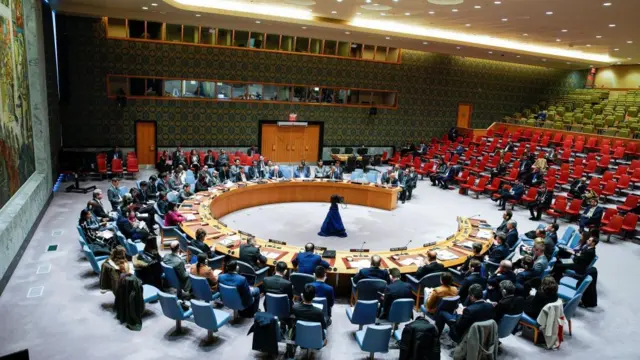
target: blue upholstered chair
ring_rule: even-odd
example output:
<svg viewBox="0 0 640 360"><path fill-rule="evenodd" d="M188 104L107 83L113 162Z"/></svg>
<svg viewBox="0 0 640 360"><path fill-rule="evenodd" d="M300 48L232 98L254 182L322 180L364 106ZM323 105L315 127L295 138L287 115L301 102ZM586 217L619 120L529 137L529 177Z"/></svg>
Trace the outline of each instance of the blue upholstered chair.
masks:
<svg viewBox="0 0 640 360"><path fill-rule="evenodd" d="M363 330L362 329L364 325L374 324L376 320L378 308L378 300L358 300L353 308L351 307L346 308L346 314L350 322L353 324L359 325L359 330Z"/></svg>
<svg viewBox="0 0 640 360"><path fill-rule="evenodd" d="M84 231L80 225L76 225L77 230L80 236L85 242L86 244L86 239Z"/></svg>
<svg viewBox="0 0 640 360"><path fill-rule="evenodd" d="M393 323L393 330L397 329L399 323L411 321L413 317L413 313L414 301L411 299L395 299L392 304L387 318L389 322Z"/></svg>
<svg viewBox="0 0 640 360"><path fill-rule="evenodd" d="M295 344L300 347L307 350L307 355L311 349L318 350L324 348L323 330L321 324L318 322L296 321L296 327Z"/></svg>
<svg viewBox="0 0 640 360"><path fill-rule="evenodd" d="M159 226L160 230L161 242L164 243L164 242L170 240L168 239L166 238L172 238L171 241L174 238L177 238L180 233L177 226L165 226L164 223L164 219L159 216L160 215L155 214L154 217L156 224Z"/></svg>
<svg viewBox="0 0 640 360"><path fill-rule="evenodd" d="M159 294L158 296L159 289L151 285L147 284L143 284L143 295L144 303L148 303L159 299Z"/></svg>
<svg viewBox="0 0 640 360"><path fill-rule="evenodd" d="M566 245L570 248L573 248L577 246L580 243L581 237L580 233L576 232L575 232L569 241L570 242Z"/></svg>
<svg viewBox="0 0 640 360"><path fill-rule="evenodd" d="M123 196L128 193L129 193L129 190L127 186L120 186L119 189L120 195Z"/></svg>
<svg viewBox="0 0 640 360"><path fill-rule="evenodd" d="M197 262L197 256L202 253L203 253L201 250L193 246L189 246L187 247L188 251L188 254L190 251L190 256L187 260L192 264L196 264Z"/></svg>
<svg viewBox="0 0 640 360"><path fill-rule="evenodd" d="M164 217L165 214L161 212L158 206L157 202L153 205L156 215L157 215L161 218L165 218Z"/></svg>
<svg viewBox="0 0 640 360"><path fill-rule="evenodd" d="M572 237L576 231L577 230L573 227L569 226L565 231L562 236L562 237L558 239L558 245L567 245L569 244Z"/></svg>
<svg viewBox="0 0 640 360"><path fill-rule="evenodd" d="M140 184L142 180L137 180L136 182L136 186L140 191L141 189Z"/></svg>
<svg viewBox="0 0 640 360"><path fill-rule="evenodd" d="M202 328L207 329L208 333L208 341L214 340L213 333L218 331L218 329L228 323L231 317L228 313L213 308L209 302L197 300L191 300L191 306L193 313L195 324Z"/></svg>
<svg viewBox="0 0 640 360"><path fill-rule="evenodd" d="M415 307L417 312L419 308L420 299L423 295L424 289L427 288L434 288L440 286L440 281L441 272L429 274L420 279L416 279L413 275L407 275L408 283L412 289L412 293L416 296Z"/></svg>
<svg viewBox="0 0 640 360"><path fill-rule="evenodd" d="M326 321L328 322L329 318L329 311L327 299L324 297L313 297L315 298L311 301L315 304L322 306L322 308L324 315Z"/></svg>
<svg viewBox="0 0 640 360"><path fill-rule="evenodd" d="M175 271L172 267L165 264L165 263L161 262L161 266L162 266L165 278L167 281L170 287L179 290L181 289L180 282Z"/></svg>
<svg viewBox="0 0 640 360"><path fill-rule="evenodd" d="M357 284L354 283L353 276L351 279L352 286L351 303L353 304L358 300L377 300L379 296L378 292L383 292L387 284L386 281L379 279L364 279L360 280Z"/></svg>
<svg viewBox="0 0 640 360"><path fill-rule="evenodd" d="M578 294L573 298L566 303L565 303L563 308L564 314L568 322L568 325L569 335L572 335L572 324L571 320L575 313L580 303L583 294Z"/></svg>
<svg viewBox="0 0 640 360"><path fill-rule="evenodd" d="M304 273L295 272L290 275L290 280L293 286L294 297L300 297L303 291L306 284L311 283L315 281L315 277L312 275Z"/></svg>
<svg viewBox="0 0 640 360"><path fill-rule="evenodd" d="M238 312L244 309L241 298L238 291L236 287L229 286L222 284L218 284L219 293L222 301L225 306L233 310L233 318L234 320L238 318Z"/></svg>
<svg viewBox="0 0 640 360"><path fill-rule="evenodd" d="M584 277L585 276L577 274L574 270L565 270L564 274L565 276L561 279L560 284L568 287L574 289L576 289L578 281ZM587 269L588 270L594 266L598 259L598 256L596 255Z"/></svg>
<svg viewBox="0 0 640 360"><path fill-rule="evenodd" d="M186 252L188 249L190 245L190 240L188 239L187 238L185 234L181 232L177 232L176 234L178 242L179 242L181 251Z"/></svg>
<svg viewBox="0 0 640 360"><path fill-rule="evenodd" d="M593 279L590 275L587 275L576 290L561 284L558 289L558 297L562 299L566 302L570 300L578 295L582 295L587 288L591 283Z"/></svg>
<svg viewBox="0 0 640 360"><path fill-rule="evenodd" d="M373 171L369 171L367 174L367 180L371 183L376 183L377 181L377 173Z"/></svg>
<svg viewBox="0 0 640 360"><path fill-rule="evenodd" d="M87 246L87 244L83 237L79 236L78 239L79 245L80 243L81 250L83 250L83 247L86 246Z"/></svg>
<svg viewBox="0 0 640 360"><path fill-rule="evenodd" d="M237 260L238 269L238 273L242 275L246 278L250 285L257 287L263 283L264 279L268 273L269 267L264 267L258 270L256 270L250 265L244 262Z"/></svg>
<svg viewBox="0 0 640 360"><path fill-rule="evenodd" d="M91 250L88 246L83 246L83 250L94 272L99 275L101 271L101 267L104 262L108 257L108 256L95 257L95 256Z"/></svg>
<svg viewBox="0 0 640 360"><path fill-rule="evenodd" d="M178 299L176 295L173 295L159 291L158 294L163 313L165 316L176 321L176 331L179 332L182 330L181 322L191 317L194 310L191 309L184 311L178 302Z"/></svg>
<svg viewBox="0 0 640 360"><path fill-rule="evenodd" d="M290 304L289 299L287 294L277 294L265 293L265 308L267 312L275 316L280 319L287 319L290 315Z"/></svg>
<svg viewBox="0 0 640 360"><path fill-rule="evenodd" d="M171 191L167 193L167 200L170 202L175 203L179 203L180 201L179 193L175 191Z"/></svg>
<svg viewBox="0 0 640 360"><path fill-rule="evenodd" d="M145 245L146 244L140 243L135 243L132 241L127 239L126 241L125 239L125 249L128 255L132 257L136 255L140 252L143 252Z"/></svg>
<svg viewBox="0 0 640 360"><path fill-rule="evenodd" d="M292 175L292 170L289 166L283 165L282 165L279 167L285 179L291 179L293 174Z"/></svg>
<svg viewBox="0 0 640 360"><path fill-rule="evenodd" d="M219 293L212 293L208 280L202 277L189 274L192 292L195 298L204 301L210 302L220 297Z"/></svg>
<svg viewBox="0 0 640 360"><path fill-rule="evenodd" d="M448 313L453 314L457 308L460 301L460 296L452 296L450 297L445 297L440 300L436 308L436 314L441 311ZM421 305L421 309L423 313L429 315L425 305Z"/></svg>
<svg viewBox="0 0 640 360"><path fill-rule="evenodd" d="M387 353L388 351L390 338L392 331L391 325L371 325L365 329L356 332L355 336L356 340L362 351L370 353L369 359L373 360L375 352Z"/></svg>
<svg viewBox="0 0 640 360"><path fill-rule="evenodd" d="M219 256L215 256L207 261L209 267L213 270L218 269L222 269L224 261L225 255L217 255Z"/></svg>
<svg viewBox="0 0 640 360"><path fill-rule="evenodd" d="M498 327L499 338L503 338L507 337L512 334L513 331L518 324L521 318L522 314L512 315L507 315L505 314L499 322Z"/></svg>

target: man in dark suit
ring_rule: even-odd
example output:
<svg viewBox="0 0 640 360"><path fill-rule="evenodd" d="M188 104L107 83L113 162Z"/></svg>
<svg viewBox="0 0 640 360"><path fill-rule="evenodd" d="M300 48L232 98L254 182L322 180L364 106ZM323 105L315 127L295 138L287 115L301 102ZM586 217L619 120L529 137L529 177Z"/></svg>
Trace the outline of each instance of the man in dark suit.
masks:
<svg viewBox="0 0 640 360"><path fill-rule="evenodd" d="M212 151L210 148L208 151L207 149L207 154L204 158L204 163L206 166L210 168L214 168L215 166L216 161Z"/></svg>
<svg viewBox="0 0 640 360"><path fill-rule="evenodd" d="M157 183L156 186L159 193L162 192L168 192L170 189L169 183L170 177L168 173L164 172L160 174L160 178Z"/></svg>
<svg viewBox="0 0 640 360"><path fill-rule="evenodd" d="M514 220L509 220L507 223L506 242L505 242L508 248L511 249L515 246L519 238L518 232L517 229L517 222Z"/></svg>
<svg viewBox="0 0 640 360"><path fill-rule="evenodd" d="M447 319L440 312L436 316L436 326L440 334L444 328L445 323L449 324L450 330L449 335L453 341L458 343L463 339L465 334L474 323L495 319L495 314L494 307L491 303L487 302L483 299L483 287L479 284L475 284L469 287L469 305L463 309L461 315L458 309L454 317Z"/></svg>
<svg viewBox="0 0 640 360"><path fill-rule="evenodd" d="M186 160L184 156L184 152L182 151L182 147L179 145L172 155L172 164L174 168L176 168L180 165L181 165L186 168Z"/></svg>
<svg viewBox="0 0 640 360"><path fill-rule="evenodd" d="M514 143L513 145L512 141L508 141L506 145L505 144L504 152L513 152L514 150Z"/></svg>
<svg viewBox="0 0 640 360"><path fill-rule="evenodd" d="M444 266L440 263L437 262L437 251L430 250L427 254L427 264L420 266L415 275L416 279L420 280L422 278L427 275L444 271Z"/></svg>
<svg viewBox="0 0 640 360"><path fill-rule="evenodd" d="M379 255L373 255L370 262L371 266L367 268L360 269L358 273L353 278L354 283L356 283L360 280L365 279L381 279L389 283L389 272L385 269L381 269L380 267L382 259Z"/></svg>
<svg viewBox="0 0 640 360"><path fill-rule="evenodd" d="M584 227L590 226L599 227L600 225L603 213L603 208L598 205L598 200L594 198L589 201L589 206L586 207L580 219L579 226L579 231L583 233Z"/></svg>
<svg viewBox="0 0 640 360"><path fill-rule="evenodd" d="M287 264L282 261L278 261L275 267L275 275L267 277L264 280L263 290L266 295L267 293L274 294L284 294L288 295L290 307L293 307L293 287L291 282L285 278L287 270ZM265 303L265 310L269 310L266 307L266 300Z"/></svg>
<svg viewBox="0 0 640 360"><path fill-rule="evenodd" d="M554 245L556 245L558 241L558 237L557 232L559 228L559 224L549 224L545 230L546 231L546 235L545 239L549 238Z"/></svg>
<svg viewBox="0 0 640 360"><path fill-rule="evenodd" d="M310 284L306 284L302 293L302 303L296 303L293 307L292 314L296 322L297 321L302 321L320 323L322 328L323 339L326 346L326 335L327 323L325 319L323 311L315 306L313 303L313 299L316 295L316 288ZM287 351L285 355L286 358L294 358L297 346L288 344L287 347ZM295 330L294 335L291 340L295 340Z"/></svg>
<svg viewBox="0 0 640 360"><path fill-rule="evenodd" d="M306 166L306 163L303 159L300 164L296 169L294 172L294 177L297 178L309 178L311 177L310 170L308 166Z"/></svg>
<svg viewBox="0 0 640 360"><path fill-rule="evenodd" d="M332 166L327 174L327 178L329 179L336 180L342 180L342 173L334 166Z"/></svg>
<svg viewBox="0 0 640 360"><path fill-rule="evenodd" d="M585 192L586 192L587 186L587 181L586 177L584 177L580 179L577 179L572 183L570 187L569 194L575 198L580 199L581 199Z"/></svg>
<svg viewBox="0 0 640 360"><path fill-rule="evenodd" d="M550 208L553 200L554 190L548 190L545 183L543 183L541 188L538 192L535 201L531 202L528 206L531 216L528 220L540 221L542 212ZM534 210L537 212L534 214Z"/></svg>
<svg viewBox="0 0 640 360"><path fill-rule="evenodd" d="M195 239L191 240L191 244L190 245L200 250L205 254L206 254L208 258L213 258L215 254L214 253L211 249L204 241L206 239L207 233L203 228L198 228L195 235Z"/></svg>
<svg viewBox="0 0 640 360"><path fill-rule="evenodd" d="M325 268L325 269L330 267L330 264L326 261L324 261L320 255L314 253L315 247L313 243L307 243L305 246L305 252L301 252L297 254L296 258L292 262L293 266L297 268L297 272L309 274L313 274L317 266L321 266Z"/></svg>
<svg viewBox="0 0 640 360"><path fill-rule="evenodd" d="M436 162L434 162L434 168L432 168L432 173L428 176L432 183L432 187L437 185L437 177L443 175L447 169L447 165L436 157Z"/></svg>
<svg viewBox="0 0 640 360"><path fill-rule="evenodd" d="M240 247L239 256L239 261L245 262L251 266L256 270L266 265L268 259L260 253L260 250L255 241L255 237L249 237L246 244L242 244Z"/></svg>
<svg viewBox="0 0 640 360"><path fill-rule="evenodd" d="M339 175L337 175L341 181L343 178L344 169L342 168L341 163L339 160L336 160L334 164L335 170L335 172Z"/></svg>
<svg viewBox="0 0 640 360"><path fill-rule="evenodd" d="M234 163L230 168L231 181L233 182L237 182L238 176L240 172L240 169L242 166L239 159L235 159Z"/></svg>
<svg viewBox="0 0 640 360"><path fill-rule="evenodd" d="M111 205L112 209L112 211L116 211L116 209L118 209L122 203L122 195L120 194L119 185L120 179L115 177L111 179L111 185L107 191L108 199Z"/></svg>
<svg viewBox="0 0 640 360"><path fill-rule="evenodd" d="M502 232L507 233L507 222L512 219L513 214L511 210L505 210L502 217L503 219L502 223L496 228L496 232Z"/></svg>
<svg viewBox="0 0 640 360"><path fill-rule="evenodd" d="M252 145L247 151L247 155L250 157L253 157L254 154L257 154L257 150L255 146L256 145Z"/></svg>
<svg viewBox="0 0 640 360"><path fill-rule="evenodd" d="M114 159L120 159L124 161L122 152L120 150L118 146L115 146L111 153L111 155L110 160L112 161Z"/></svg>
<svg viewBox="0 0 640 360"><path fill-rule="evenodd" d="M444 171L441 175L436 176L436 181L442 189L448 189L448 182L452 180L454 175L454 170L453 166L449 163Z"/></svg>
<svg viewBox="0 0 640 360"><path fill-rule="evenodd" d="M405 174L405 178L404 180L405 184L406 198L407 201L410 201L412 197L412 192L417 186L418 178L417 174L415 170L415 167L411 166L409 169L408 173Z"/></svg>
<svg viewBox="0 0 640 360"><path fill-rule="evenodd" d="M230 172L228 164L224 164L218 174L221 184L227 181L233 181L233 178Z"/></svg>
<svg viewBox="0 0 640 360"><path fill-rule="evenodd" d="M220 154L217 160L218 169L221 169L224 165L228 165L229 163L229 157L226 153L224 149L223 148L220 152Z"/></svg>
<svg viewBox="0 0 640 360"><path fill-rule="evenodd" d="M178 255L180 248L178 241L172 241L170 245L171 252L163 257L162 262L167 265L174 269L178 279L180 283L181 289L185 292L189 292L191 287L188 274L185 268L186 264L184 259Z"/></svg>
<svg viewBox="0 0 640 360"><path fill-rule="evenodd" d="M593 261L596 255L596 251L595 248L599 241L598 237L591 236L587 241L586 246L583 250L576 252L571 249L565 249L570 255L572 253L571 262L565 261L558 261L553 269L554 277L558 283L563 276L564 270L573 270L580 275L585 275L589 267Z"/></svg>
<svg viewBox="0 0 640 360"><path fill-rule="evenodd" d="M499 324L504 315L516 315L521 314L524 310L525 304L525 300L522 296L515 296L516 288L513 281L507 280L503 280L498 285L500 290L501 298L494 307L495 315L494 320Z"/></svg>
<svg viewBox="0 0 640 360"><path fill-rule="evenodd" d="M470 260L470 273L466 276L461 285L459 293L460 300L463 304L467 303L467 297L469 293L469 289L472 285L477 284L484 290L487 285L487 280L480 275L481 267L481 263L477 260Z"/></svg>
<svg viewBox="0 0 640 360"><path fill-rule="evenodd" d="M499 263L506 258L509 254L509 248L505 245L506 237L504 233L498 233L496 239L497 245L493 246L488 256L488 261L495 263Z"/></svg>
<svg viewBox="0 0 640 360"><path fill-rule="evenodd" d="M237 271L238 266L236 260L230 260L225 265L225 273L219 275L218 282L221 284L234 287L238 290L242 303L245 308L251 308L251 313L254 314L258 309L260 301L260 292L259 288L249 286L247 279L243 276L238 274Z"/></svg>
<svg viewBox="0 0 640 360"><path fill-rule="evenodd" d="M518 174L518 179L522 181L528 177L532 170L532 163L528 158L527 156L523 154L520 161L519 173Z"/></svg>
<svg viewBox="0 0 640 360"><path fill-rule="evenodd" d="M382 300L381 309L380 319L387 319L392 304L395 300L400 299L412 299L412 294L411 287L406 283L401 280L401 273L399 269L395 268L390 270L390 275L391 283L386 286Z"/></svg>
<svg viewBox="0 0 640 360"><path fill-rule="evenodd" d="M274 166L272 170L270 171L269 176L270 179L283 179L284 177L283 173L280 169L278 165Z"/></svg>
<svg viewBox="0 0 640 360"><path fill-rule="evenodd" d="M323 164L323 162L321 158L316 165L314 177L318 179L326 178L329 170L327 166Z"/></svg>
<svg viewBox="0 0 640 360"><path fill-rule="evenodd" d="M139 185L140 185L140 189L136 194L135 199L134 197L134 202L138 204L145 204L148 202L147 191L148 183L145 181L141 181Z"/></svg>
<svg viewBox="0 0 640 360"><path fill-rule="evenodd" d="M101 200L102 200L103 196L102 191L103 190L97 189L93 191L92 208L91 210L95 216L99 219L101 219L104 221L109 221L103 219L110 219L109 214L105 211Z"/></svg>
<svg viewBox="0 0 640 360"><path fill-rule="evenodd" d="M484 260L484 256L481 253L483 249L483 247L481 243L475 242L472 246L473 254L468 256L463 265L458 268L458 271L465 273L469 271L470 269L470 261L474 259L478 260L481 264Z"/></svg>
<svg viewBox="0 0 640 360"><path fill-rule="evenodd" d="M499 288L499 284L504 280L508 280L515 284L516 280L516 275L513 270L513 266L511 260L502 260L498 268L495 273L488 278L487 283L487 298L494 302L499 301L502 295Z"/></svg>
<svg viewBox="0 0 640 360"><path fill-rule="evenodd" d="M500 210L505 211L507 201L512 200L519 200L523 196L524 192L524 187L520 181L520 180L516 179L513 186L510 190L503 189L499 191L499 196L491 199L494 201L498 201L500 206L501 206Z"/></svg>
<svg viewBox="0 0 640 360"><path fill-rule="evenodd" d="M248 170L248 179L251 180L264 179L265 175L264 171L259 168L261 167L258 167L258 161L254 160L252 161L252 165Z"/></svg>
<svg viewBox="0 0 640 360"><path fill-rule="evenodd" d="M399 186L399 181L395 174L396 173L390 172L387 177L381 180L381 181L383 185L387 185L392 187L396 187Z"/></svg>
<svg viewBox="0 0 640 360"><path fill-rule="evenodd" d="M325 267L319 265L315 269L314 273L315 277L315 281L310 284L315 287L316 291L316 297L322 298L326 298L327 302L328 310L328 314L331 318L331 310L334 304L335 298L335 293L333 287L327 284L326 283L326 272Z"/></svg>
<svg viewBox="0 0 640 360"><path fill-rule="evenodd" d="M540 184L544 182L542 172L541 174L540 170L536 167L531 168L533 169L531 173L524 179L523 183L528 186L532 187L536 187L540 185Z"/></svg>

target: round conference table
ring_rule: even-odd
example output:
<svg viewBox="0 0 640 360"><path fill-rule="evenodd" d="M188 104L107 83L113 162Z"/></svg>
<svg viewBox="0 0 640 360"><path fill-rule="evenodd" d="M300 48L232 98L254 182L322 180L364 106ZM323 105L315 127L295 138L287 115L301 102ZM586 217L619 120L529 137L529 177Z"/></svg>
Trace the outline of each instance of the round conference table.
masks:
<svg viewBox="0 0 640 360"><path fill-rule="evenodd" d="M343 196L348 204L367 206L391 211L396 208L399 188L390 188L372 184L357 184L346 181L309 180L271 181L267 180L260 183L238 183L230 187L220 186L196 194L194 199L185 201L180 205L179 212L188 219L181 224L182 231L193 239L197 229L202 228L208 233L204 241L216 252L238 258L240 245L254 235L229 227L218 219L237 210L268 204L288 202L330 202L331 195L336 194ZM454 233L445 240L438 243L433 241L414 248L392 248L388 250L348 249L340 248L341 238L336 238L335 257L324 258L330 265L328 272L328 282L335 286L338 292L346 292L350 285L349 279L362 267L368 267L370 257L375 254L381 256L383 268L398 268L403 273L414 273L429 250L435 250L438 254L438 260L446 267L460 266L472 252L473 243L482 243L483 253L487 251L493 242L488 235L491 230L484 220L457 217L457 227ZM290 245L278 239L262 239L256 236L256 243L261 246L261 252L268 260L268 265L272 266L278 261L285 261L291 269L292 262L300 251L304 251L304 239L300 239L301 245ZM321 255L327 249L316 246L316 252ZM303 212L297 216L306 216Z"/></svg>

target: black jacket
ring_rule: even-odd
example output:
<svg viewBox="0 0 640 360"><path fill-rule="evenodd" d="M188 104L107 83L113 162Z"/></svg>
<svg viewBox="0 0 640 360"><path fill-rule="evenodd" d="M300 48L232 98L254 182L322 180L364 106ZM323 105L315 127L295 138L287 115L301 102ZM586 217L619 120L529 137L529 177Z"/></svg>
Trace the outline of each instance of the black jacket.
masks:
<svg viewBox="0 0 640 360"><path fill-rule="evenodd" d="M462 339L473 323L489 320L493 320L495 316L494 308L492 304L486 301L480 300L473 303L468 306L463 310L463 314L459 317L455 325L455 332L460 339Z"/></svg>
<svg viewBox="0 0 640 360"><path fill-rule="evenodd" d="M401 340L399 344L400 352L399 360L440 360L440 346L439 335L436 327L423 317L420 317L415 320L404 327Z"/></svg>
<svg viewBox="0 0 640 360"><path fill-rule="evenodd" d="M192 239L194 240L191 240L191 246L192 246L200 250L207 255L208 258L213 258L214 254L211 249L207 244L202 241L196 239Z"/></svg>
<svg viewBox="0 0 640 360"><path fill-rule="evenodd" d="M511 296L504 297L498 302L494 308L495 314L495 320L498 324L504 315L514 315L521 314L524 310L525 305L525 301L524 297L511 295Z"/></svg>
<svg viewBox="0 0 640 360"><path fill-rule="evenodd" d="M262 264L266 264L267 260L264 256L260 254L260 250L257 247L247 244L240 245L239 260L248 264L256 270L260 268L259 262Z"/></svg>
<svg viewBox="0 0 640 360"><path fill-rule="evenodd" d="M276 317L269 313L263 312L259 312L255 314L254 323L249 330L248 334L254 333L253 337L252 350L258 351L270 354L278 355L278 333L280 330Z"/></svg>
<svg viewBox="0 0 640 360"><path fill-rule="evenodd" d="M93 205L91 210L98 219L104 218L108 218L109 217L108 213L104 210L102 203L96 200L94 200L95 205Z"/></svg>
<svg viewBox="0 0 640 360"><path fill-rule="evenodd" d="M419 280L425 276L430 274L444 271L444 266L440 263L436 262L432 262L419 268L416 273L415 277Z"/></svg>
<svg viewBox="0 0 640 360"><path fill-rule="evenodd" d="M579 253L573 257L574 266L573 269L579 274L585 274L588 267L596 256L595 248L587 248Z"/></svg>
<svg viewBox="0 0 640 360"><path fill-rule="evenodd" d="M296 321L299 320L301 321L316 322L320 323L323 330L327 329L327 324L324 315L323 311L311 304L298 303L293 306L292 312ZM295 340L295 330L292 337L292 340ZM323 333L323 340L324 338L324 331Z"/></svg>
<svg viewBox="0 0 640 360"><path fill-rule="evenodd" d="M487 280L478 273L472 273L465 278L461 285L459 293L461 303L465 302L468 295L468 291L471 285L476 284L480 284L484 290L487 286Z"/></svg>
<svg viewBox="0 0 640 360"><path fill-rule="evenodd" d="M387 318L392 304L394 300L401 299L412 299L412 294L411 287L406 283L398 280L386 286L384 293L384 300L382 306L382 314L379 318L385 319Z"/></svg>
<svg viewBox="0 0 640 360"><path fill-rule="evenodd" d="M541 291L537 291L535 296L530 296L526 301L525 309L525 313L533 319L537 319L538 316L541 312L545 305L552 303L558 300L558 294L548 295Z"/></svg>
<svg viewBox="0 0 640 360"><path fill-rule="evenodd" d="M353 281L356 283L360 280L365 279L380 279L385 281L385 282L389 283L389 274L387 270L378 268L370 267L372 268L366 268L360 269L358 273L354 277Z"/></svg>
<svg viewBox="0 0 640 360"><path fill-rule="evenodd" d="M114 304L118 320L122 323L126 323L127 329L141 331L142 321L142 314L144 310L144 303L142 283L135 275L124 275L120 278L118 287L115 296L115 300Z"/></svg>
<svg viewBox="0 0 640 360"><path fill-rule="evenodd" d="M289 297L290 306L293 306L293 287L291 282L283 277L282 276L274 275L265 278L263 287L264 293L279 294L285 294ZM266 308L266 301L265 303L265 310Z"/></svg>

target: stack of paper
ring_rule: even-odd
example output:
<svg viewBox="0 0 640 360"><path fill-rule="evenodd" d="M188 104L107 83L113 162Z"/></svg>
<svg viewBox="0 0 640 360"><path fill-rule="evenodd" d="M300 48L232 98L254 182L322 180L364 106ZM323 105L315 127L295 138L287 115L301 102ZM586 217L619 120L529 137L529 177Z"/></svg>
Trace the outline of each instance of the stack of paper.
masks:
<svg viewBox="0 0 640 360"><path fill-rule="evenodd" d="M473 248L474 241L462 241L457 244L458 245L467 249L472 250Z"/></svg>
<svg viewBox="0 0 640 360"><path fill-rule="evenodd" d="M280 255L280 253L276 252L263 252L262 255L269 259L275 259L279 257Z"/></svg>
<svg viewBox="0 0 640 360"><path fill-rule="evenodd" d="M192 221L196 219L196 216L192 214L187 214L186 213L185 218L188 221Z"/></svg>
<svg viewBox="0 0 640 360"><path fill-rule="evenodd" d="M412 265L421 266L422 262L420 258L409 258L399 261L400 264L404 266L408 266Z"/></svg>
<svg viewBox="0 0 640 360"><path fill-rule="evenodd" d="M448 250L437 250L437 256L438 260L444 261L456 259L458 258L458 256Z"/></svg>
<svg viewBox="0 0 640 360"><path fill-rule="evenodd" d="M350 266L356 268L366 268L370 266L370 260L368 259L362 259L364 260L352 261L350 262Z"/></svg>
<svg viewBox="0 0 640 360"><path fill-rule="evenodd" d="M112 231L108 230L104 230L104 231L98 233L97 235L100 237L105 238L103 239L108 239L114 236L114 233Z"/></svg>
<svg viewBox="0 0 640 360"><path fill-rule="evenodd" d="M482 230L479 230L476 236L477 238L484 239L490 239L492 236L493 235L491 230L484 229L480 229Z"/></svg>

